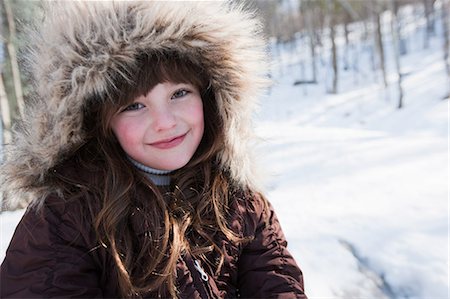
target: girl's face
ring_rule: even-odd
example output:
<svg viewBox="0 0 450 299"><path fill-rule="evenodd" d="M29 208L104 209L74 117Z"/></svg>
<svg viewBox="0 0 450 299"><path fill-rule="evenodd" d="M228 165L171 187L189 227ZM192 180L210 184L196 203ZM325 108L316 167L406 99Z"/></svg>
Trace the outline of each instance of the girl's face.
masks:
<svg viewBox="0 0 450 299"><path fill-rule="evenodd" d="M199 91L193 84L183 83L163 82L156 85L147 95L137 97L132 104L122 108L112 117L111 127L123 150L133 159L149 167L162 170L175 170L181 168L187 164L194 154L201 141L204 130L203 103Z"/></svg>

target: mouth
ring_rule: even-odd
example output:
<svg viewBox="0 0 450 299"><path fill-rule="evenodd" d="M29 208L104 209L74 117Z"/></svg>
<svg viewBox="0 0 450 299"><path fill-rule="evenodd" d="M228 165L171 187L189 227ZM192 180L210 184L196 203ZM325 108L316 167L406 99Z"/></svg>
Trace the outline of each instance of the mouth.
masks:
<svg viewBox="0 0 450 299"><path fill-rule="evenodd" d="M186 137L187 133L181 135L174 137L173 137L155 142L154 143L150 143L149 145L159 149L169 149L177 146L184 141L185 137Z"/></svg>

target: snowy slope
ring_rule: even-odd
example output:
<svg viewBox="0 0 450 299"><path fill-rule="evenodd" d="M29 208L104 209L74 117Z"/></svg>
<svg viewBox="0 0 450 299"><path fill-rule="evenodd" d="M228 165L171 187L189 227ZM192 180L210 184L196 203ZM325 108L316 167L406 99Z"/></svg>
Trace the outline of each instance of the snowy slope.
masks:
<svg viewBox="0 0 450 299"><path fill-rule="evenodd" d="M336 114L327 107L314 107L326 121L316 120L306 124L292 112L280 119L261 121L258 127L259 135L267 141L262 150L273 176L269 181L269 197L277 209L293 252L305 272L306 287L311 297L382 298L376 291L378 282L369 283L368 275L344 244L352 243L368 264L366 271L385 276L386 282L396 294L403 294L409 298L447 298L447 240L448 148L446 128L448 124L448 102L435 98L418 98L400 113L388 103L379 103L380 109L385 108L386 113L366 124L348 124L345 114ZM373 93L369 88L362 97L373 97ZM435 76L444 72L442 68ZM283 105L291 106L285 101Z"/></svg>
<svg viewBox="0 0 450 299"><path fill-rule="evenodd" d="M275 68L276 85L264 100L258 118L257 132L264 142L260 153L269 169L268 196L276 208L289 241L291 251L304 271L306 291L311 298L448 298L448 199L449 163L448 148L449 100L442 100L449 90L441 50L441 40L435 39L431 49L425 50L419 48L402 58L402 72L409 74L404 78L405 108L397 111L395 76L390 72L390 86L386 90L379 84L374 84L368 69L341 71L340 93L336 95L325 94L327 73L323 70L318 85L293 86L301 64L293 64L284 68ZM362 66L368 58L360 51Z"/></svg>

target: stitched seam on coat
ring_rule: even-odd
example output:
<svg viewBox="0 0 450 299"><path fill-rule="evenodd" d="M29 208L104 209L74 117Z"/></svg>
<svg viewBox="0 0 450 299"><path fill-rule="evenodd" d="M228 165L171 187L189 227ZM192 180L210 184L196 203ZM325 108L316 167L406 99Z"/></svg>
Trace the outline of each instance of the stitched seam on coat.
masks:
<svg viewBox="0 0 450 299"><path fill-rule="evenodd" d="M285 247L281 245L278 238L278 234L275 231L273 226L273 222L271 220L269 229L271 232L271 236L275 238L276 245L277 247L277 251L280 255L281 263L279 270L279 274L283 275L283 276L286 280L292 292L293 291L295 290L294 282L293 282L291 277L287 275L286 276L285 270L287 263L286 256L284 252L285 248Z"/></svg>
<svg viewBox="0 0 450 299"><path fill-rule="evenodd" d="M57 266L60 262L61 258L59 257L60 253L59 247L60 247L58 240L61 240L61 233L60 229L63 222L62 218L66 213L61 214L57 213L48 206L47 207L49 214L57 219L56 226L53 222L50 227L50 222L46 217L45 220L48 224L50 228L49 233L54 230L55 234L51 234L50 238L53 255L56 259L51 259L53 265L48 265L51 270L45 281L46 287L47 285L49 290L54 284L56 269Z"/></svg>

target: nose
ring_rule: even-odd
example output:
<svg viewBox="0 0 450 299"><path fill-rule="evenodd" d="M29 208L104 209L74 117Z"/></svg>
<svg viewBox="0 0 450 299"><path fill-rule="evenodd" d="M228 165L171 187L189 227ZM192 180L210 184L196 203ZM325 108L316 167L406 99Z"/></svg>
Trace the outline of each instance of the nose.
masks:
<svg viewBox="0 0 450 299"><path fill-rule="evenodd" d="M170 129L176 126L176 118L174 114L168 106L162 106L164 107L160 107L156 108L151 112L152 126L155 131L162 131Z"/></svg>

